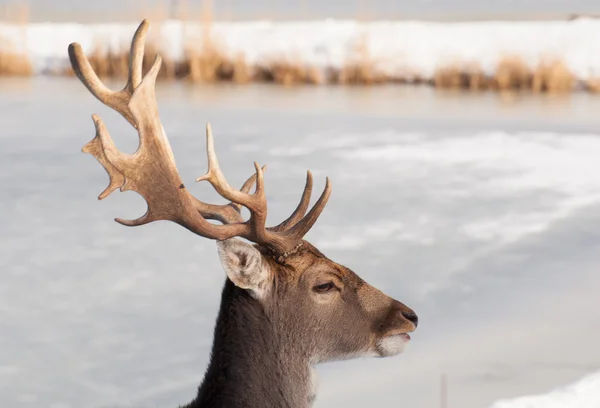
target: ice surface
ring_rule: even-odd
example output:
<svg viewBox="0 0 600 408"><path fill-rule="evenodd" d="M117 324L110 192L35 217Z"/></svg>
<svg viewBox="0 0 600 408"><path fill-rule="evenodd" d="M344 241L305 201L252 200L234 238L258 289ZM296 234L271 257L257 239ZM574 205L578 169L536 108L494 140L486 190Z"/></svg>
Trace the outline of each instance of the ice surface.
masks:
<svg viewBox="0 0 600 408"><path fill-rule="evenodd" d="M452 406L478 408L490 406L496 399L543 393L600 369L598 287L600 231L600 100L589 94L572 94L560 104L538 97L503 106L493 95L442 96L428 89L316 87L291 89L256 85L187 87L180 83L160 83L157 90L161 116L183 179L196 196L211 201L216 198L209 188L191 181L206 170L203 136L204 122L211 121L221 165L232 184L239 185L253 169L252 161L270 166L265 175L271 225L283 220L296 205L304 183L305 169L313 170L316 190L322 188L326 174L332 178L333 193L327 208L307 238L335 260L351 268L370 283L417 310L421 322L406 353L395 358L358 360L319 366L320 386L315 407L405 406L439 406L439 375L446 372ZM169 222L128 229L113 222L114 217L132 218L143 214L145 205L133 192L117 193L100 202L95 199L108 183L100 164L79 149L95 135L90 113L100 114L119 148L131 153L136 147L134 130L100 103L74 78L35 78L27 80L0 79L0 347L0 407L39 408L176 407L192 399L207 364L224 275L214 245Z"/></svg>

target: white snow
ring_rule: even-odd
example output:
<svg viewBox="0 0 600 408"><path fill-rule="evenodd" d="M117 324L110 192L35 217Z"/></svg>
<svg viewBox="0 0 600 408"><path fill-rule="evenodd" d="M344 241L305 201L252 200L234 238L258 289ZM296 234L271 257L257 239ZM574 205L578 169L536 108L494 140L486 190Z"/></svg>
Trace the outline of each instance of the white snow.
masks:
<svg viewBox="0 0 600 408"><path fill-rule="evenodd" d="M502 215L494 214L490 217L473 217L461 225L461 232L471 239L497 243L504 245L521 239L525 236L546 230L551 224L586 206L600 201L600 181L596 175L600 150L599 137L595 134L562 134L543 132L528 132L509 133L502 131L486 131L473 134L454 134L452 138L437 139L418 133L391 134L386 131L371 135L367 145L358 137L353 145L348 138L344 147L332 149L327 141L317 145L316 141L310 139L306 142L327 150L332 150L332 156L363 165L372 164L376 172L384 164L389 173L401 178L412 172L412 177L419 177L413 169L423 169L423 183L432 178L440 180L447 174L453 174L455 178L435 186L437 194L456 199L465 193L452 183L461 179L455 168L467 167L477 176L464 181L471 189L486 195L499 198L512 196L528 191L548 191L559 195L550 207L540 201L535 211L510 211ZM319 243L324 246L351 248L360 247L362 243L390 236L401 237L427 245L435 240L426 221L417 217L409 223L397 225L388 221L379 228L354 225L354 231L347 231L346 239L333 238L333 242L326 241ZM308 146L296 146L298 150Z"/></svg>
<svg viewBox="0 0 600 408"><path fill-rule="evenodd" d="M600 407L600 372L598 372L587 376L575 383L555 390L545 395L528 396L519 398L512 400L504 400L494 403L490 408L596 408Z"/></svg>
<svg viewBox="0 0 600 408"><path fill-rule="evenodd" d="M252 21L246 22L215 22L212 28L212 37L222 51L232 56L243 54L249 64L253 65L274 60L298 62L317 68L338 68L355 59L369 59L377 72L398 77L418 76L425 79L431 79L437 67L453 64L477 64L487 73L492 73L502 57L518 55L533 68L542 58L558 58L564 61L578 79L583 80L600 76L600 19L581 18L573 21L547 21L505 22L501 21L467 22L380 21L364 22L349 20L328 20L293 22ZM66 23L31 23L24 26L0 24L0 39L4 39L4 44L26 52L33 61L36 72L42 73L67 63L67 45L72 42L79 42L88 53L98 44L105 48L126 49L137 24L102 24L86 25ZM158 42L163 54L175 59L181 58L185 46L201 44L203 29L199 23L186 23L168 19L161 24L154 24L150 34Z"/></svg>

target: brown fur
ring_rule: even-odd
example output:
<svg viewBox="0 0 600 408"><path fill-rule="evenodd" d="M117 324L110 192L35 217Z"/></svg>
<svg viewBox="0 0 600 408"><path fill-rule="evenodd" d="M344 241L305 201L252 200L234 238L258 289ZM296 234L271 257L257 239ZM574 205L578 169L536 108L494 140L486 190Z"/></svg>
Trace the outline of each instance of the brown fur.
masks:
<svg viewBox="0 0 600 408"><path fill-rule="evenodd" d="M271 292L263 299L255 299L247 291L236 286L228 279L223 289L221 305L216 324L211 360L196 398L187 408L209 407L252 408L309 407L314 399L310 375L311 365L322 362L364 356L381 354L376 342L386 335L411 332L416 328L416 316L412 310L369 285L351 270L330 260L311 244L304 242L300 249L282 263L276 261L269 252L259 247L264 267L269 269ZM333 280L342 290L319 296L313 289L315 282Z"/></svg>

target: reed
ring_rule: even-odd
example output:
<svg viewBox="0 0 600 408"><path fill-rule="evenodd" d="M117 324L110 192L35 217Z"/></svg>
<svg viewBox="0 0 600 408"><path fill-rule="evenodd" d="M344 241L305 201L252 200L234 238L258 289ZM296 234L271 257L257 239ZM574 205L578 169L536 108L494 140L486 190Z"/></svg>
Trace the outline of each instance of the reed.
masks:
<svg viewBox="0 0 600 408"><path fill-rule="evenodd" d="M350 56L344 65L340 70L332 70L329 80L333 83L343 85L370 85L379 84L392 80L381 73L376 68L376 62L372 57L368 45L368 36L362 35L355 44Z"/></svg>
<svg viewBox="0 0 600 408"><path fill-rule="evenodd" d="M198 19L190 14L186 5L184 15L180 17L184 24L184 39L185 43L183 59L180 63L179 68L176 72L176 77L186 79L193 83L213 83L223 81L230 81L238 83L247 83L250 79L244 56L239 54L234 58L230 58L226 53L222 51L223 47L214 40L212 30L214 17L212 1L206 0L202 3L199 19L202 29L202 34L201 38L190 37L187 31L187 23Z"/></svg>
<svg viewBox="0 0 600 408"><path fill-rule="evenodd" d="M20 1L14 2L7 2L0 5L0 22L8 23L13 24L24 27L30 20L30 7L26 2Z"/></svg>
<svg viewBox="0 0 600 408"><path fill-rule="evenodd" d="M345 64L341 70L337 71L333 71L330 77L331 82L340 85L369 85L380 84L386 82L386 78L384 76L377 73L372 64L367 61L364 62L356 61Z"/></svg>
<svg viewBox="0 0 600 408"><path fill-rule="evenodd" d="M437 68L434 74L432 83L436 88L451 89L464 89L469 87L469 77L463 68L457 64L449 64Z"/></svg>
<svg viewBox="0 0 600 408"><path fill-rule="evenodd" d="M12 43L0 37L0 76L29 76L33 75L33 67L28 56L16 50Z"/></svg>
<svg viewBox="0 0 600 408"><path fill-rule="evenodd" d="M600 93L600 77L595 77L588 79L584 84L584 89L592 93Z"/></svg>
<svg viewBox="0 0 600 408"><path fill-rule="evenodd" d="M32 62L26 52L27 46L25 31L26 26L29 20L29 6L25 3L6 3L0 5L0 21L6 23L16 26L18 29L19 37L15 39L9 39L0 37L0 76L30 76L34 74ZM12 41L16 40L20 45L19 47Z"/></svg>
<svg viewBox="0 0 600 408"><path fill-rule="evenodd" d="M268 61L253 65L248 64L243 52L231 57L207 35L203 40L189 41L181 61L176 61L163 57L163 67L158 79L186 79L193 83L232 82L242 84L253 82L263 82L291 86L310 84L371 85L386 83L427 83L439 89L459 89L469 91L494 90L503 92L530 91L537 93L567 93L574 89L577 81L564 62L558 59L544 60L532 70L520 57L508 56L500 60L493 74L487 76L477 63L451 63L437 68L432 79L427 81L420 80L414 75L400 75L392 76L381 74L368 54L356 54L339 69L322 69L305 64L299 57L273 57ZM128 54L122 50L104 49L99 42L89 56L90 62L100 77L123 77L127 74ZM31 73L31 66L26 59L13 52L0 55L0 73L11 71ZM165 55L156 39L148 42L144 62L144 71L149 69L157 52ZM600 92L600 80L589 80L582 87L592 92ZM64 74L73 74L69 68Z"/></svg>
<svg viewBox="0 0 600 408"><path fill-rule="evenodd" d="M271 82L286 86L290 86L306 84L324 84L326 80L319 70L314 67L308 67L299 60L293 59L285 59L280 60L274 59L266 64L262 64L254 69L253 80L260 82Z"/></svg>
<svg viewBox="0 0 600 408"><path fill-rule="evenodd" d="M88 59L91 65L100 78L125 78L128 74L129 53L127 51L120 49L115 50L104 47L100 42L96 41L96 44L88 55ZM178 64L169 58L165 58L163 53L161 53L159 47L154 43L148 42L146 46L146 50L143 61L143 71L146 72L151 68L157 54L163 55L162 67L157 78L161 79L175 79L177 76ZM63 71L49 73L58 76L75 76L71 66L67 66Z"/></svg>
<svg viewBox="0 0 600 408"><path fill-rule="evenodd" d="M503 91L515 91L531 89L533 76L531 71L522 58L518 56L504 56L499 62L496 68L493 78L493 87L498 90Z"/></svg>
<svg viewBox="0 0 600 408"><path fill-rule="evenodd" d="M555 59L541 61L533 73L532 90L537 93L542 92L546 92L554 94L571 92L575 83L575 78L563 61Z"/></svg>
<svg viewBox="0 0 600 408"><path fill-rule="evenodd" d="M456 62L438 67L435 72L432 83L436 88L449 89L460 89L464 90L477 91L489 89L491 85L491 78L485 74L479 64L475 63L462 64Z"/></svg>
<svg viewBox="0 0 600 408"><path fill-rule="evenodd" d="M232 80L236 76L235 71L235 64L227 58L220 52L216 49L211 47L206 47L199 50L190 47L186 49L183 60L180 65L180 69L177 72L177 76L181 78L185 78L194 83L212 83L225 80Z"/></svg>
<svg viewBox="0 0 600 408"><path fill-rule="evenodd" d="M472 91L477 91L482 90L489 89L491 82L490 78L486 76L483 70L480 65L476 63L472 63L467 66L468 88Z"/></svg>
<svg viewBox="0 0 600 408"><path fill-rule="evenodd" d="M534 69L530 69L520 57L514 56L507 56L500 60L493 76L486 75L478 64L471 64L463 65L459 63L453 63L437 68L432 83L436 88L451 89L463 89L473 91L491 89L504 92L528 90L537 93L566 93L573 90L576 80L564 62L559 59L544 58ZM588 89L594 86L589 84Z"/></svg>

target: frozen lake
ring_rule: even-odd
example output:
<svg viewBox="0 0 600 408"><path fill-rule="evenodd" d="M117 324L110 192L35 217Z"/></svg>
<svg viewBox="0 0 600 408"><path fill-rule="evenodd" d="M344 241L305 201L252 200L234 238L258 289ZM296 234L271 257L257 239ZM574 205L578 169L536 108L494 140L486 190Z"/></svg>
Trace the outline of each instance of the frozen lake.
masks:
<svg viewBox="0 0 600 408"><path fill-rule="evenodd" d="M448 375L450 407L483 408L500 398L545 392L600 369L600 272L600 98L578 93L565 99L537 97L506 98L501 95L437 93L427 88L385 87L362 88L188 87L181 83L162 83L158 92L161 114L183 178L195 194L208 200L216 196L207 186L192 184L205 170L204 123L211 121L222 166L231 183L238 186L253 170L252 161L270 165L265 177L272 225L288 215L299 199L306 169L312 169L319 190L328 174L334 189L328 206L307 238L335 260L351 268L370 283L417 310L421 323L407 352L399 357L344 362L320 366L320 390L315 407L438 407L440 374ZM116 114L103 107L76 80L38 78L31 80L0 80L0 406L29 408L174 407L192 400L208 360L213 326L224 278L213 243L166 221L136 228L121 227L112 218L135 218L146 210L142 199L134 194L115 193L101 203L95 199L108 183L101 165L79 150L94 134L91 113L101 114L118 146L132 153L137 145L135 132Z"/></svg>

